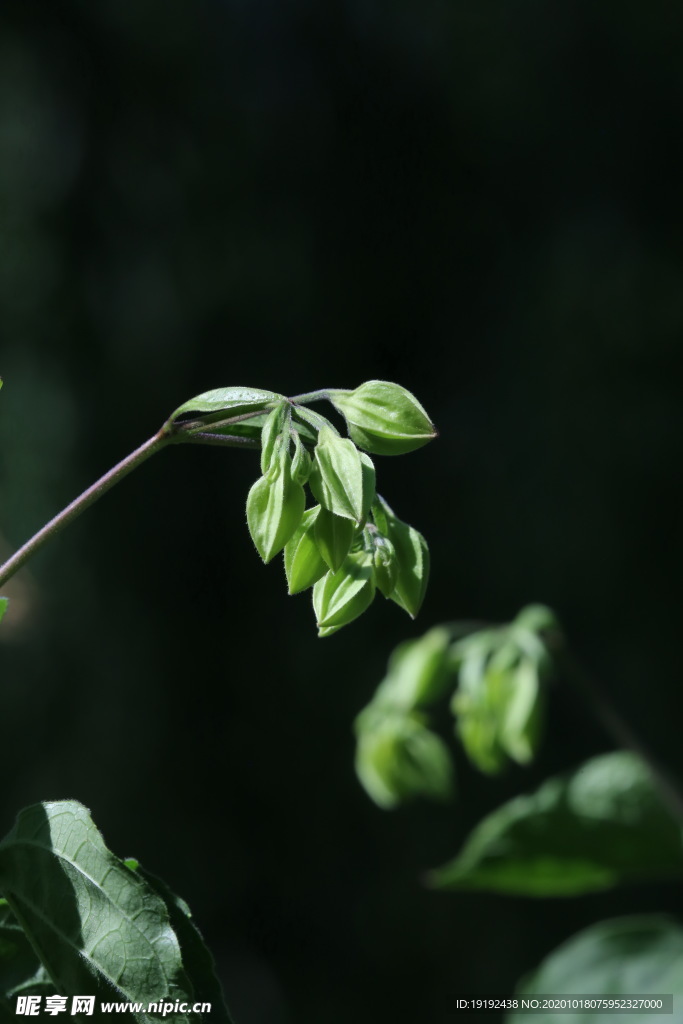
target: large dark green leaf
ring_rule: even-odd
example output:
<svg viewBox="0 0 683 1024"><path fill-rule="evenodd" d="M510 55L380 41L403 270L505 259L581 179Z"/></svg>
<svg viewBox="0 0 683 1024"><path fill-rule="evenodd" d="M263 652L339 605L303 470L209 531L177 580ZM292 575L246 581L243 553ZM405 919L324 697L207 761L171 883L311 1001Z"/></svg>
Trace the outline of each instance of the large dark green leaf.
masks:
<svg viewBox="0 0 683 1024"><path fill-rule="evenodd" d="M633 1024L660 1024L664 1020L680 1020L683 1007L683 928L670 918L663 916L637 916L601 922L574 936L551 954L532 975L522 980L516 996L576 994L622 997L633 995L674 995L674 1016L663 1016L644 1009L626 1014L610 1014L593 1012L571 1013L514 1013L507 1017L508 1024L554 1024L559 1019L564 1024L603 1024L607 1020L623 1020Z"/></svg>
<svg viewBox="0 0 683 1024"><path fill-rule="evenodd" d="M37 804L22 811L10 833L0 845L0 890L61 995L89 994L105 1000L141 1002L146 1005L157 1000L194 1002L194 989L184 969L178 939L172 927L165 902L139 874L128 867L107 849L86 808L73 801ZM141 1022L162 1019L162 1014L140 1012L129 1016ZM178 1022L199 1021L199 1015L174 1014Z"/></svg>
<svg viewBox="0 0 683 1024"><path fill-rule="evenodd" d="M233 1024L225 1003L222 988L215 971L215 962L192 918L190 910L184 900L174 894L163 881L144 869L139 867L139 872L164 901L168 910L171 923L180 944L182 959L186 971L192 981L195 1002L210 1002L212 1007L210 1017L212 1024Z"/></svg>
<svg viewBox="0 0 683 1024"><path fill-rule="evenodd" d="M683 877L683 856L680 827L664 806L645 763L629 752L616 752L592 759L571 774L546 781L535 794L516 798L489 815L475 828L456 859L432 874L432 883L441 888L477 889L534 896L568 896L609 888L619 883L640 880Z"/></svg>

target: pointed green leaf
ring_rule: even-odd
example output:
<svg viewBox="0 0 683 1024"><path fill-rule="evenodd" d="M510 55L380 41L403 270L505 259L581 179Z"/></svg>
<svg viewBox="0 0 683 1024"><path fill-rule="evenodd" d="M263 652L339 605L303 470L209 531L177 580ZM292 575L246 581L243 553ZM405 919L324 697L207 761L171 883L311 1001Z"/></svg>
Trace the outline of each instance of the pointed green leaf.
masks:
<svg viewBox="0 0 683 1024"><path fill-rule="evenodd" d="M350 520L339 516L321 507L314 526L314 536L319 552L326 564L333 572L339 569L350 550L356 529L354 522Z"/></svg>
<svg viewBox="0 0 683 1024"><path fill-rule="evenodd" d="M314 455L314 462L309 483L312 492L317 500L322 506L335 514L359 523L365 514L365 504L363 470L360 454L352 441L340 437L327 427L321 427Z"/></svg>
<svg viewBox="0 0 683 1024"><path fill-rule="evenodd" d="M313 604L320 635L328 635L352 621L363 613L372 602L375 591L372 568L370 561L364 552L350 554L336 572L330 571L316 583L313 589Z"/></svg>
<svg viewBox="0 0 683 1024"><path fill-rule="evenodd" d="M665 807L645 764L633 754L621 751L594 758L572 773L545 781L535 794L516 798L486 817L471 834L457 858L432 874L433 884L440 888L475 889L531 896L570 896L606 889L625 882L683 877L683 855L680 826Z"/></svg>
<svg viewBox="0 0 683 1024"><path fill-rule="evenodd" d="M314 528L321 509L319 505L305 512L297 529L285 546L284 551L285 572L288 583L288 593L292 595L307 589L315 583L327 572L328 568L321 555L314 536Z"/></svg>
<svg viewBox="0 0 683 1024"><path fill-rule="evenodd" d="M166 427L179 420L199 418L206 424L224 419L267 410L276 402L285 400L285 396L272 392L242 387L230 387L216 389L203 393L185 402L175 410L167 420Z"/></svg>
<svg viewBox="0 0 683 1024"><path fill-rule="evenodd" d="M386 529L379 527L381 532L386 535L394 547L398 563L398 574L395 588L390 597L414 619L417 615L425 597L428 581L430 564L429 551L424 537L414 528L398 519L384 500L379 498L385 519Z"/></svg>
<svg viewBox="0 0 683 1024"><path fill-rule="evenodd" d="M672 918L662 915L638 915L603 921L593 925L570 938L544 960L537 970L521 981L516 993L518 997L531 997L559 993L568 996L575 994L588 994L624 1000L635 994L642 997L661 996L669 1000L668 1016L647 1007L622 1013L584 1008L575 1013L563 1011L561 1017L563 1024L603 1024L607 1020L625 1020L632 1024L658 1024L663 1020L675 1020L683 991L683 927ZM507 1018L508 1024L555 1024L560 1018L556 1011L526 1012L511 1013Z"/></svg>
<svg viewBox="0 0 683 1024"><path fill-rule="evenodd" d="M250 490L247 501L247 520L250 534L263 561L267 563L282 550L294 533L302 518L305 506L305 495L303 487L291 478L291 457L283 446L278 460L271 468L267 476L263 476L257 480Z"/></svg>
<svg viewBox="0 0 683 1024"><path fill-rule="evenodd" d="M130 870L106 848L85 807L71 800L34 805L21 812L14 827L0 846L0 887L11 909L62 995L89 994L101 999L145 1003L160 1000L193 1002L193 988L182 966L180 948L163 901L137 873ZM140 1022L162 1019L162 1015L130 1014ZM198 1020L188 1015L176 1015L178 1021Z"/></svg>
<svg viewBox="0 0 683 1024"><path fill-rule="evenodd" d="M411 393L401 386L386 381L370 380L353 391L333 390L329 392L330 401L346 419L350 436L358 446L374 454L387 455L397 455L415 450L437 436L437 432L423 407Z"/></svg>
<svg viewBox="0 0 683 1024"><path fill-rule="evenodd" d="M418 796L439 800L447 800L451 795L453 787L453 767L449 752L443 741L417 718L411 715L390 714L377 721L375 727L362 730L358 738L355 766L358 777L369 796L382 808L389 809Z"/></svg>

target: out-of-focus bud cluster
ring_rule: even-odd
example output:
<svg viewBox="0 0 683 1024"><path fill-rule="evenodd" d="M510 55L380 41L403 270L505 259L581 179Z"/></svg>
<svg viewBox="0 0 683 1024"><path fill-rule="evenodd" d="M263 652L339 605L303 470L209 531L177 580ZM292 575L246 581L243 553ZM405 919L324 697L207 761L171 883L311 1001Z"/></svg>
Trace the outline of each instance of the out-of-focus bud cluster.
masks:
<svg viewBox="0 0 683 1024"><path fill-rule="evenodd" d="M510 624L473 630L458 624L436 627L419 638L400 645L390 658L387 675L379 686L371 703L359 715L355 724L357 739L356 768L360 781L373 800L386 809L419 795L442 799L451 791L453 771L449 750L439 736L429 729L425 710L453 689L451 708L455 716L455 729L469 758L480 770L491 774L500 772L510 760L523 765L532 760L539 746L544 711L546 684L553 670L549 643L560 640L559 625L550 609L535 604L524 609Z"/></svg>
<svg viewBox="0 0 683 1024"><path fill-rule="evenodd" d="M482 771L493 774L500 772L509 759L523 765L532 760L538 748L544 711L545 682L550 674L552 663L546 640L549 634L559 632L556 620L549 609L535 604L523 610L509 625L480 631L456 642L451 649L452 664L458 673L459 685L451 704L457 723L457 732L470 759Z"/></svg>
<svg viewBox="0 0 683 1024"><path fill-rule="evenodd" d="M429 574L429 552L422 534L396 516L388 504L376 493L374 464L367 452L398 455L419 448L437 434L423 407L406 389L385 381L369 381L353 391L329 390L290 399L278 394L245 388L217 389L184 403L165 425L179 439L206 439L208 444L221 435L231 441L261 442L261 475L251 488L247 500L247 524L258 553L266 564L282 551L290 595L313 587L313 604L320 636L329 636L358 617L371 605L377 590L415 617L423 601ZM346 420L350 437L343 437L329 420L307 407L309 402L327 398ZM316 503L306 509L306 485Z"/></svg>
<svg viewBox="0 0 683 1024"><path fill-rule="evenodd" d="M420 639L404 642L395 650L390 659L386 676L378 688L372 701L357 717L355 727L357 739L356 770L361 783L370 797L381 807L389 809L418 796L441 800L448 799L453 789L453 766L450 753L444 741L430 728L425 709L437 700L451 681L448 670L448 654L451 641L450 631L442 626L425 633Z"/></svg>

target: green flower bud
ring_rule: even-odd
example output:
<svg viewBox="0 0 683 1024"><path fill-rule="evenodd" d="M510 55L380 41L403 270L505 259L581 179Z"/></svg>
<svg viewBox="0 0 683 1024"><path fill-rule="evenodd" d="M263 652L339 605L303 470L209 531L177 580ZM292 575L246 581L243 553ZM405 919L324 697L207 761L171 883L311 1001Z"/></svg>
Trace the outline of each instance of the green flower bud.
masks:
<svg viewBox="0 0 683 1024"><path fill-rule="evenodd" d="M315 522L314 531L315 542L324 561L333 572L340 568L350 550L356 528L353 521L341 517L321 507Z"/></svg>
<svg viewBox="0 0 683 1024"><path fill-rule="evenodd" d="M378 588L383 595L388 598L394 591L398 575L398 564L393 544L385 537L372 524L364 529L363 538L365 548L372 557L375 574L375 581Z"/></svg>
<svg viewBox="0 0 683 1024"><path fill-rule="evenodd" d="M314 584L329 570L320 553L314 535L314 528L321 509L319 505L305 512L299 525L293 535L284 547L285 572L288 583L288 593L292 595L307 589Z"/></svg>
<svg viewBox="0 0 683 1024"><path fill-rule="evenodd" d="M381 497L373 507L373 517L381 534L385 535L394 546L398 567L398 572L394 591L388 596L414 619L423 603L428 581L430 564L429 552L425 539L416 529L400 520Z"/></svg>
<svg viewBox="0 0 683 1024"><path fill-rule="evenodd" d="M292 434L295 444L295 450L292 463L292 478L302 486L306 484L310 476L312 467L312 460L310 455L302 443L298 432L293 430Z"/></svg>
<svg viewBox="0 0 683 1024"><path fill-rule="evenodd" d="M349 555L339 569L335 572L330 571L316 583L313 589L313 604L319 630L319 637L329 635L358 617L368 608L374 598L375 590L371 561L365 552L357 552Z"/></svg>
<svg viewBox="0 0 683 1024"><path fill-rule="evenodd" d="M273 464L268 474L257 480L250 490L247 501L247 518L250 534L263 561L267 563L283 548L295 531L303 516L305 505L305 496L303 487L291 478L291 457L283 445L277 460Z"/></svg>
<svg viewBox="0 0 683 1024"><path fill-rule="evenodd" d="M387 455L399 455L415 450L437 436L437 432L424 409L414 396L403 387L389 382L373 380L365 383L353 391L333 390L329 392L330 401L346 419L350 437L360 447L374 454Z"/></svg>
<svg viewBox="0 0 683 1024"><path fill-rule="evenodd" d="M322 426L319 432L314 461L309 483L314 496L322 506L335 514L359 523L366 513L364 494L363 465L358 450L351 440L341 438L328 427Z"/></svg>
<svg viewBox="0 0 683 1024"><path fill-rule="evenodd" d="M278 449L284 443L283 432L285 415L287 408L287 403L281 403L269 413L264 422L261 434L261 471L264 475L268 474L273 462L278 456Z"/></svg>
<svg viewBox="0 0 683 1024"><path fill-rule="evenodd" d="M441 801L449 799L453 789L453 764L447 747L439 737L425 726L418 716L397 714L386 716L370 728L359 730L355 765L358 778L368 794L381 808L389 809L418 795Z"/></svg>
<svg viewBox="0 0 683 1024"><path fill-rule="evenodd" d="M359 452L361 463L363 492L362 503L363 519L366 518L373 504L376 500L376 476L374 464L369 456L364 452Z"/></svg>

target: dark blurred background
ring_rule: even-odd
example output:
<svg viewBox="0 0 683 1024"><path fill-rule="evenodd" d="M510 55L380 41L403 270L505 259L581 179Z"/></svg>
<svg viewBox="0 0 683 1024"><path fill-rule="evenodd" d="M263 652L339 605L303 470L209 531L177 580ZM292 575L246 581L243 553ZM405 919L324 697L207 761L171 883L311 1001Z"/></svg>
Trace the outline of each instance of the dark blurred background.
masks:
<svg viewBox="0 0 683 1024"><path fill-rule="evenodd" d="M380 491L429 539L434 564L430 592L416 624L382 599L359 622L329 639L317 641L309 597L288 598L280 565L262 566L247 535L243 501L259 469L255 454L189 447L167 450L134 474L40 555L5 590L14 600L2 629L0 833L27 802L70 797L84 801L115 852L137 857L187 899L213 949L238 1024L450 1022L458 993L504 993L552 947L595 919L631 911L683 908L680 890L649 886L563 902L431 893L419 881L424 870L449 860L478 819L511 796L613 744L562 684L552 692L548 738L537 766L488 781L459 761L459 796L451 807L419 805L391 815L373 807L354 779L352 720L374 691L392 646L437 622L461 617L505 620L532 599L555 607L577 650L672 773L681 772L681 338L683 334L683 13L671 3L445 0L251 0L145 0L3 0L0 23L0 531L8 553L103 471L153 433L171 410L198 391L243 384L290 394L377 378L395 380L416 392L442 431L438 442L408 457L377 460Z"/></svg>

